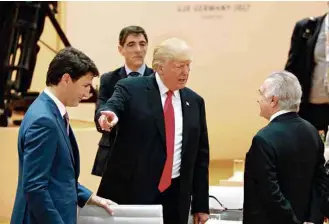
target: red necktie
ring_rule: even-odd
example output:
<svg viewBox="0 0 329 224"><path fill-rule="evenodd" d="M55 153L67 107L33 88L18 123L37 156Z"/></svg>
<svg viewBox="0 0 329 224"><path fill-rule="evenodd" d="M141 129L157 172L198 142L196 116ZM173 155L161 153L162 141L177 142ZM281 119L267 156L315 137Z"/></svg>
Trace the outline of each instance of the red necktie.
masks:
<svg viewBox="0 0 329 224"><path fill-rule="evenodd" d="M160 192L162 192L168 188L170 186L171 182L172 173L173 161L174 146L175 128L175 123L174 110L172 102L172 98L173 92L168 90L167 95L167 96L164 107L164 117L165 125L166 147L166 154L167 156L163 171L158 188Z"/></svg>

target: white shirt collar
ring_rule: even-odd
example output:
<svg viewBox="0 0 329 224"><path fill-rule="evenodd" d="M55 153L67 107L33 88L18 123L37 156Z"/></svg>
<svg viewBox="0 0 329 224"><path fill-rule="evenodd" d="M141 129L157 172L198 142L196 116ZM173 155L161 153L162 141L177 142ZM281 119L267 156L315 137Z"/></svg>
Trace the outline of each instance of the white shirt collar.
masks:
<svg viewBox="0 0 329 224"><path fill-rule="evenodd" d="M54 101L58 108L62 117L64 116L66 112L66 108L62 102L47 88L45 88L44 93L45 93Z"/></svg>
<svg viewBox="0 0 329 224"><path fill-rule="evenodd" d="M146 68L145 62L136 72L137 72L142 76L143 76ZM127 75L129 75L132 71L125 63L125 70Z"/></svg>
<svg viewBox="0 0 329 224"><path fill-rule="evenodd" d="M270 121L271 121L275 118L283 114L291 112L290 110L281 110L275 113L270 117Z"/></svg>
<svg viewBox="0 0 329 224"><path fill-rule="evenodd" d="M161 96L167 94L167 93L169 89L165 86L160 77L158 73L156 71L155 75L156 79L159 89ZM176 98L180 97L179 92L179 90L175 90L173 93L173 94Z"/></svg>

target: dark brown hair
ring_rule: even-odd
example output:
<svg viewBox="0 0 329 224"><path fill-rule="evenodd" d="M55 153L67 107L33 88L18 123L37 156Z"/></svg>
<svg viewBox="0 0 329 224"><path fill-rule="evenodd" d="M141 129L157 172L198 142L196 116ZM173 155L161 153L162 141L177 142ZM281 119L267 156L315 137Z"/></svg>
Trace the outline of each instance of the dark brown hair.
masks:
<svg viewBox="0 0 329 224"><path fill-rule="evenodd" d="M58 52L51 62L48 69L46 81L47 86L57 85L60 81L62 77L65 73L68 73L73 81L77 80L87 74L85 73L91 72L94 77L99 76L99 72L96 66L92 60L86 55L82 52L72 47L66 47Z"/></svg>
<svg viewBox="0 0 329 224"><path fill-rule="evenodd" d="M124 45L128 36L132 34L135 35L142 34L145 38L145 39L148 44L148 39L147 35L145 31L142 27L138 26L129 26L122 29L119 35L119 43L122 47Z"/></svg>

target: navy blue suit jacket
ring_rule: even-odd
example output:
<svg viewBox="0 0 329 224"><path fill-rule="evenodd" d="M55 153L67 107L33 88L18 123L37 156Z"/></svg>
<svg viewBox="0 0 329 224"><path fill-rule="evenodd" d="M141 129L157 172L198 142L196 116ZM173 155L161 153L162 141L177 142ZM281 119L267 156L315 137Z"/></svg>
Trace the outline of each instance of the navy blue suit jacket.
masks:
<svg viewBox="0 0 329 224"><path fill-rule="evenodd" d="M162 103L158 85L155 76L152 76L122 79L118 82L111 98L97 111L96 118L98 119L102 110L109 110L115 112L119 119L117 126L118 133L114 147L108 159L97 194L102 197L110 199L120 204L154 204L158 193L158 187L166 159L166 151L165 128ZM181 99L183 121L182 144L180 175L179 204L180 223L187 224L190 205L193 213L203 212L209 214L209 181L208 177L209 157L209 146L204 99L188 87L179 90ZM191 204L191 195L193 199Z"/></svg>
<svg viewBox="0 0 329 224"><path fill-rule="evenodd" d="M66 132L65 123L55 102L46 94L46 93L42 93L32 104L25 115L19 131L18 142L19 164L19 171L18 184L15 202L11 219L11 224L33 224L37 223L44 224L71 224L76 223L77 217L77 205L83 207L92 194L89 190L84 187L77 182L79 174L79 155L78 146L71 128L68 136Z"/></svg>

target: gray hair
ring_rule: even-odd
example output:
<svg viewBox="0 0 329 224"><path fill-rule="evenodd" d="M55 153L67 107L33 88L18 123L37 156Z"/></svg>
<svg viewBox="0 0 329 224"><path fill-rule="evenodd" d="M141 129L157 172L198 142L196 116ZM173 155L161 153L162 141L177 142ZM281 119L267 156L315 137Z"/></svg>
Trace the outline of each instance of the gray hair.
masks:
<svg viewBox="0 0 329 224"><path fill-rule="evenodd" d="M191 60L191 56L190 49L186 42L178 38L171 38L162 42L162 43L155 47L153 54L153 58L152 65L153 69L157 69L158 65L163 63L167 60L173 60L184 61Z"/></svg>
<svg viewBox="0 0 329 224"><path fill-rule="evenodd" d="M301 86L296 76L291 73L287 71L281 71L270 74L264 82L266 86L264 92L264 96L267 97L275 96L278 97L279 108L282 110L288 110L297 111L299 110L299 106L301 102L302 92Z"/></svg>

